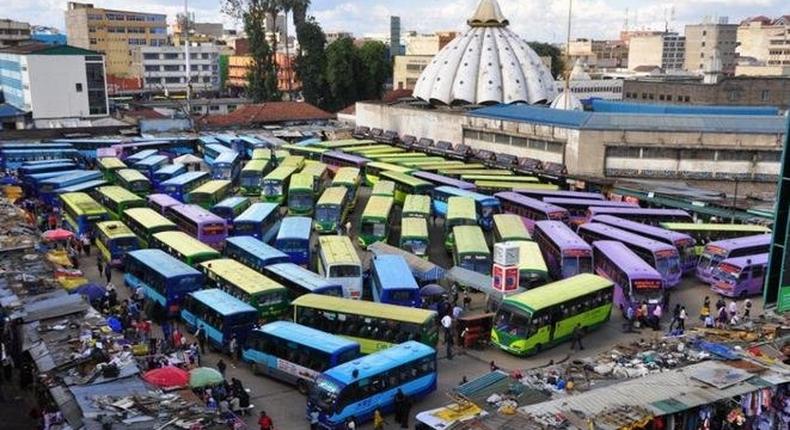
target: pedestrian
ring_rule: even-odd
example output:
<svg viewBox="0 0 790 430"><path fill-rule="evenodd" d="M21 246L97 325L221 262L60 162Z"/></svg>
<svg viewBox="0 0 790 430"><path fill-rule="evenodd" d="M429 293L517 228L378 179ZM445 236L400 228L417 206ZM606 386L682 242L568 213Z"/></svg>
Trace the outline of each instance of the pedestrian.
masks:
<svg viewBox="0 0 790 430"><path fill-rule="evenodd" d="M0 342L0 364L2 364L2 371L3 378L5 382L10 383L14 380L12 378L13 374L13 362L11 356L8 351L4 342Z"/></svg>
<svg viewBox="0 0 790 430"><path fill-rule="evenodd" d="M463 308L464 310L468 310L471 308L471 304L472 300L467 290L464 291L463 302Z"/></svg>
<svg viewBox="0 0 790 430"><path fill-rule="evenodd" d="M355 418L356 417L352 416L348 418L346 422L346 429L349 430L356 430L356 425Z"/></svg>
<svg viewBox="0 0 790 430"><path fill-rule="evenodd" d="M110 283L112 279L112 270L110 265L108 264L106 264L104 268L104 275L107 283Z"/></svg>
<svg viewBox="0 0 790 430"><path fill-rule="evenodd" d="M351 230L352 224L350 220L346 222L345 227L345 234L349 237L351 237Z"/></svg>
<svg viewBox="0 0 790 430"><path fill-rule="evenodd" d="M452 334L451 330L452 326L452 318L449 313L443 316L441 320L441 324L444 329L445 343L448 343L452 341Z"/></svg>
<svg viewBox="0 0 790 430"><path fill-rule="evenodd" d="M652 314L653 327L654 331L656 331L660 330L660 321L662 317L662 308L660 304L656 304Z"/></svg>
<svg viewBox="0 0 790 430"><path fill-rule="evenodd" d="M700 312L700 319L701 321L705 321L707 317L711 315L710 301L709 297L705 296L704 302Z"/></svg>
<svg viewBox="0 0 790 430"><path fill-rule="evenodd" d="M99 252L99 254L97 254L96 261L98 272L98 273L100 276L104 273L103 270L103 263L102 256Z"/></svg>
<svg viewBox="0 0 790 430"><path fill-rule="evenodd" d="M737 304L734 299L732 299L729 304L728 310L728 314L731 316L737 315L738 311Z"/></svg>
<svg viewBox="0 0 790 430"><path fill-rule="evenodd" d="M682 306L679 315L678 319L679 321L678 329L679 329L681 333L685 331L685 322L687 318L687 314L686 310L684 306Z"/></svg>
<svg viewBox="0 0 790 430"><path fill-rule="evenodd" d="M402 403L403 407L401 424L401 428L408 429L409 427L409 422L411 406L411 400L408 396L404 394Z"/></svg>
<svg viewBox="0 0 790 430"><path fill-rule="evenodd" d="M274 426L272 421L270 417L267 415L265 411L261 411L260 416L258 422L260 429L261 430L273 430Z"/></svg>
<svg viewBox="0 0 790 430"><path fill-rule="evenodd" d="M453 345L452 338L448 338L450 339L446 339L446 344L445 342L446 350L446 356L448 360L452 360L453 356Z"/></svg>
<svg viewBox="0 0 790 430"><path fill-rule="evenodd" d="M578 344L580 350L584 350L581 340L582 339L582 335L581 324L577 323L572 332L572 341L571 350L575 352L576 345Z"/></svg>
<svg viewBox="0 0 790 430"><path fill-rule="evenodd" d="M237 354L239 350L239 347L237 338L235 334L233 334L229 343L229 350L232 362L235 362L237 358Z"/></svg>
<svg viewBox="0 0 790 430"><path fill-rule="evenodd" d="M704 324L705 328L713 328L714 326L714 320L713 316L709 314L709 315L706 316L704 320Z"/></svg>
<svg viewBox="0 0 790 430"><path fill-rule="evenodd" d="M636 331L633 328L633 326L635 315L634 307L631 305L626 309L625 318L626 319L625 326L625 330L623 330L627 333L632 333Z"/></svg>
<svg viewBox="0 0 790 430"><path fill-rule="evenodd" d="M673 310L673 317L668 330L671 333L673 329L676 324L679 324L679 318L681 306L680 304L676 304L676 305Z"/></svg>
<svg viewBox="0 0 790 430"><path fill-rule="evenodd" d="M204 327L201 323L201 325L199 325L195 333L195 337L197 338L199 344L200 350L201 353L205 354L206 331Z"/></svg>
<svg viewBox="0 0 790 430"><path fill-rule="evenodd" d="M402 425L403 417L403 412L405 408L404 405L405 399L405 395L399 387L396 393L394 400L395 422Z"/></svg>
<svg viewBox="0 0 790 430"><path fill-rule="evenodd" d="M490 372L494 372L499 370L499 368L496 364L495 361L492 360L489 364L489 366Z"/></svg>
<svg viewBox="0 0 790 430"><path fill-rule="evenodd" d="M720 296L717 301L716 303L716 307L717 311L717 313L720 309L725 308L726 304L723 298L723 297Z"/></svg>
<svg viewBox="0 0 790 430"><path fill-rule="evenodd" d="M310 425L310 429L313 430L319 430L320 428L319 420L320 414L317 410L312 410L309 414Z"/></svg>
<svg viewBox="0 0 790 430"><path fill-rule="evenodd" d="M222 358L220 358L216 366L218 370L224 378L225 377L226 365L226 364Z"/></svg>
<svg viewBox="0 0 790 430"><path fill-rule="evenodd" d="M457 305L459 298L459 288L457 284L458 283L454 283L451 288L452 305L454 306Z"/></svg>
<svg viewBox="0 0 790 430"><path fill-rule="evenodd" d="M82 241L82 247L84 252L86 256L90 256L91 246L91 239L89 234L83 234L81 239Z"/></svg>
<svg viewBox="0 0 790 430"><path fill-rule="evenodd" d="M726 309L723 305L722 307L718 309L718 312L716 322L716 327L721 329L725 328L725 326L729 320L728 314Z"/></svg>
<svg viewBox="0 0 790 430"><path fill-rule="evenodd" d="M384 428L385 422L381 413L380 409L377 408L374 412L374 430L383 430Z"/></svg>
<svg viewBox="0 0 790 430"><path fill-rule="evenodd" d="M750 299L746 299L744 303L744 313L743 317L744 321L748 320L750 319L750 315L752 304L751 300Z"/></svg>

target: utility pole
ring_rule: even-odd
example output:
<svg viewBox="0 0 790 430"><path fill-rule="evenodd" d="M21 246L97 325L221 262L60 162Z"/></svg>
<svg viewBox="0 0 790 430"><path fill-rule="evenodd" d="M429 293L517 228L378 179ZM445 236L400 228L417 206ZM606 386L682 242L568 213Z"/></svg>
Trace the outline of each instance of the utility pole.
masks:
<svg viewBox="0 0 790 430"><path fill-rule="evenodd" d="M735 212L737 209L737 200L738 192L739 180L736 176L734 179L735 180L735 184L733 200L732 205L732 213L731 222L735 224Z"/></svg>
<svg viewBox="0 0 790 430"><path fill-rule="evenodd" d="M569 0L568 22L567 25L566 50L566 60L570 63L570 52L571 34L572 16L572 12L573 0ZM565 77L565 96L563 101L565 110L569 110L570 97L570 93L569 82L571 70L568 68L568 64L566 64Z"/></svg>
<svg viewBox="0 0 790 430"><path fill-rule="evenodd" d="M188 0L184 0L184 18L182 26L182 33L184 40L184 46L186 81L186 106L188 115L191 115L191 72L189 46L189 23Z"/></svg>

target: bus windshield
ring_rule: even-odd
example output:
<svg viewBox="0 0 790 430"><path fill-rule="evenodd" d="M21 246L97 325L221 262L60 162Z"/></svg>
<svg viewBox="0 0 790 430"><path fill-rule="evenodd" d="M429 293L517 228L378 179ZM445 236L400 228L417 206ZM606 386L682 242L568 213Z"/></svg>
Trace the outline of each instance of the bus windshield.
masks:
<svg viewBox="0 0 790 430"><path fill-rule="evenodd" d="M329 412L333 412L341 390L340 386L338 383L326 376L320 376L311 392L310 398L312 402L318 405L321 409Z"/></svg>
<svg viewBox="0 0 790 430"><path fill-rule="evenodd" d="M287 253L291 253L300 252L304 250L304 241L301 239L279 239L277 242L277 247L282 251Z"/></svg>
<svg viewBox="0 0 790 430"><path fill-rule="evenodd" d="M340 212L340 208L336 206L318 206L316 210L316 219L320 221L335 220L339 218Z"/></svg>
<svg viewBox="0 0 790 430"><path fill-rule="evenodd" d="M660 257L656 258L656 270L665 278L669 278L676 275L680 273L680 263L679 259L675 256L668 256L666 257Z"/></svg>
<svg viewBox="0 0 790 430"><path fill-rule="evenodd" d="M410 238L403 241L402 246L405 250L419 256L425 255L427 251L428 245L427 241L424 239L414 238Z"/></svg>
<svg viewBox="0 0 790 430"><path fill-rule="evenodd" d="M332 265L329 270L329 277L333 278L342 277L356 277L360 276L360 267L356 265Z"/></svg>
<svg viewBox="0 0 790 430"><path fill-rule="evenodd" d="M372 222L368 221L363 223L361 227L361 234L365 235L380 236L384 236L386 233L386 224L384 221L376 222Z"/></svg>
<svg viewBox="0 0 790 430"><path fill-rule="evenodd" d="M633 297L634 295L634 303L640 303L644 301L651 304L663 303L665 294L660 280L646 279L641 280L634 280L631 282Z"/></svg>
<svg viewBox="0 0 790 430"><path fill-rule="evenodd" d="M591 260L589 256L571 256L569 257L564 257L562 267L562 276L565 278L577 275L583 273L588 273L592 272Z"/></svg>

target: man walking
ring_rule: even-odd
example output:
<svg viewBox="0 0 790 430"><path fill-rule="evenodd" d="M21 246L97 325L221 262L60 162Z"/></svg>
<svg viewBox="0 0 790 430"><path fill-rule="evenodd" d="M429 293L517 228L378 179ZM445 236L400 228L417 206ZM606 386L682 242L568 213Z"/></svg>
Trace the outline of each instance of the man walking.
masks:
<svg viewBox="0 0 790 430"><path fill-rule="evenodd" d="M673 310L673 317L668 330L671 334L673 329L673 328L677 323L679 326L679 321L681 306L680 304L676 304L676 305Z"/></svg>
<svg viewBox="0 0 790 430"><path fill-rule="evenodd" d="M205 350L206 334L205 329L203 325L199 325L197 331L196 329L195 337L197 338L201 353L205 355Z"/></svg>
<svg viewBox="0 0 790 430"><path fill-rule="evenodd" d="M106 280L108 284L111 282L112 278L112 269L109 263L104 266L104 273Z"/></svg>
<svg viewBox="0 0 790 430"><path fill-rule="evenodd" d="M585 349L584 348L581 341L582 335L582 331L581 327L579 323L577 323L572 332L572 340L571 351L575 351L577 343L580 351Z"/></svg>
<svg viewBox="0 0 790 430"><path fill-rule="evenodd" d="M682 334L685 330L685 322L687 317L687 313L685 308L686 307L682 306L678 317L679 323L678 328Z"/></svg>

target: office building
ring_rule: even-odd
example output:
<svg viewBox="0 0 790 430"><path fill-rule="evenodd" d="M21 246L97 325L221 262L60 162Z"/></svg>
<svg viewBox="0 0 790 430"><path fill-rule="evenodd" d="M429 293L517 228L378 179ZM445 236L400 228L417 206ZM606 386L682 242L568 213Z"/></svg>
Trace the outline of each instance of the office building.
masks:
<svg viewBox="0 0 790 430"><path fill-rule="evenodd" d="M411 32L404 37L405 45L405 55L399 55L394 58L393 67L393 87L396 89L414 89L418 78L422 72L428 65L436 54L456 37L458 33L454 31L444 31L431 34L420 34L416 32Z"/></svg>
<svg viewBox="0 0 790 430"><path fill-rule="evenodd" d="M31 29L29 23L15 21L8 19L0 19L0 48L17 45L21 42L30 39L31 35Z"/></svg>
<svg viewBox="0 0 790 430"><path fill-rule="evenodd" d="M400 17L396 16L390 16L390 36L389 40L390 54L390 58L400 55L404 55L403 48L401 45L401 22Z"/></svg>
<svg viewBox="0 0 790 430"><path fill-rule="evenodd" d="M575 63L580 60L585 65L592 70L603 69L611 69L624 68L628 66L628 46L626 42L619 40L605 40L577 39L570 42L568 49L569 63Z"/></svg>
<svg viewBox="0 0 790 430"><path fill-rule="evenodd" d="M739 61L736 67L736 75L763 76L790 76L790 15L774 19L763 16L746 19L738 26L737 33L738 46L736 50L739 56Z"/></svg>
<svg viewBox="0 0 790 430"><path fill-rule="evenodd" d="M187 87L186 64L184 47L162 46L160 47L138 47L133 50L133 67L137 75L143 78L143 91L155 93L168 92L186 93ZM219 47L210 44L189 47L191 88L193 94L209 91L215 91L219 89Z"/></svg>
<svg viewBox="0 0 790 430"><path fill-rule="evenodd" d="M647 67L652 67L661 68L665 73L681 71L684 67L685 49L685 37L673 32L655 33L650 32L642 34L634 34L629 36L628 43L628 69L632 71Z"/></svg>
<svg viewBox="0 0 790 430"><path fill-rule="evenodd" d="M224 35L223 23L202 23L194 21L194 17L189 17L189 41L192 43L213 43L222 39ZM183 45L185 35L183 31L185 20L184 14L178 14L175 21L171 27L172 31L171 40L174 45Z"/></svg>
<svg viewBox="0 0 790 430"><path fill-rule="evenodd" d="M719 23L707 23L685 26L685 54L684 69L689 72L701 73L710 68L712 63L716 63L721 66L719 71L725 75L734 75L737 59L736 49L737 45L737 24L728 24L726 18L722 18Z"/></svg>

